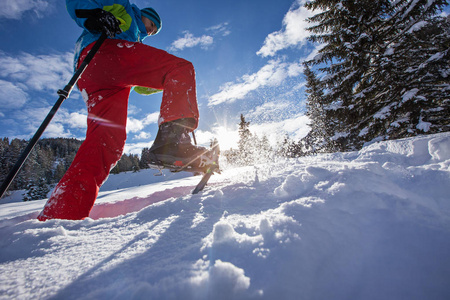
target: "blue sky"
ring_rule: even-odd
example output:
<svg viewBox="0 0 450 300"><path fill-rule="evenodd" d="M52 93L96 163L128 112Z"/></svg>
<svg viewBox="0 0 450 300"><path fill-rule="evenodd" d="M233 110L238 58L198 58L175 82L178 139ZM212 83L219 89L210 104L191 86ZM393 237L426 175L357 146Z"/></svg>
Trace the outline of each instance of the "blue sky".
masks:
<svg viewBox="0 0 450 300"><path fill-rule="evenodd" d="M303 20L312 13L301 7L303 0L239 0L219 1L201 0L191 1L171 0L129 1L141 7L154 7L163 20L163 30L157 35L146 39L145 43L189 60L195 65L197 77L197 93L200 110L200 124L196 134L199 144L207 144L213 136L217 136L223 150L235 146L238 139L237 126L241 112L252 123L251 130L261 137L264 133L274 143L288 134L296 140L308 133L307 119L304 115L304 80L301 63L317 51L316 47L306 42L308 24ZM57 99L56 91L64 87L72 75L72 62L75 42L82 31L68 15L64 0L1 0L0 8L0 137L29 139L35 132ZM142 96L132 92L130 96L127 131L128 137L125 152L139 154L141 148L150 146L157 132L156 122L162 95ZM76 89L64 103L45 132L43 137L71 137L83 139L86 128L86 109L80 93Z"/></svg>

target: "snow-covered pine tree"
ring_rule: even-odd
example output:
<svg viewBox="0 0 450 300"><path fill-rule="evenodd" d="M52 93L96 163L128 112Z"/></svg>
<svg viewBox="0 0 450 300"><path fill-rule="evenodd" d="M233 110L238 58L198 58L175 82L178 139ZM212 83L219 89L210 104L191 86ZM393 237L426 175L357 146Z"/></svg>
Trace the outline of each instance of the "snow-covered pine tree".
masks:
<svg viewBox="0 0 450 300"><path fill-rule="evenodd" d="M309 28L312 34L309 40L325 44L316 57L306 63L310 65L321 65L321 69L326 75L322 81L328 92L325 96L325 102L329 111L327 115L335 123L334 140L341 144L341 150L351 150L360 148L364 142L376 140L403 137L423 132L427 129L434 128L433 132L448 130L449 126L425 117L427 113L440 112L440 120L443 114L440 106L446 103L448 109L448 71L442 72L442 69L448 70L448 50L447 33L442 34L430 29L428 40L440 43L434 47L424 46L428 51L416 51L422 47L412 41L418 37L417 27L433 24L437 19L433 17L448 3L443 0L388 1L354 0L317 0L308 2L305 6L309 9L319 9L323 10L309 20L317 24ZM412 82L420 83L424 79L424 75L414 71L427 62L431 62L438 58L445 65L440 69L441 76L428 76L426 84L410 86ZM445 96L439 101L423 96L420 90L426 86L433 95L439 89ZM418 57L418 52L424 55Z"/></svg>
<svg viewBox="0 0 450 300"><path fill-rule="evenodd" d="M290 137L286 134L281 142L280 140L277 147L276 155L289 158L299 157L309 154L306 152L302 150L305 148L304 144L304 140L302 140L298 143L292 141Z"/></svg>
<svg viewBox="0 0 450 300"><path fill-rule="evenodd" d="M383 79L374 86L377 91L386 104L375 113L376 118L372 118L367 133L368 138L372 139L384 134L390 139L425 133L434 133L450 130L450 23L448 18L438 17L431 17L417 23L413 26L404 29L401 38L389 44L379 61L379 73Z"/></svg>
<svg viewBox="0 0 450 300"><path fill-rule="evenodd" d="M2 170L2 178L0 178L3 182L10 170L15 164L21 153L24 147L23 145L24 141L19 139L12 139L8 147L4 150L1 159L0 157ZM10 186L10 190L14 190L16 189L25 187L28 181L23 175L23 172L19 172L15 179Z"/></svg>
<svg viewBox="0 0 450 300"><path fill-rule="evenodd" d="M44 178L48 184L55 183L59 181L66 170L72 162L77 150L82 142L75 139L54 138L48 139L40 139L31 152L20 171L10 185L9 190L26 189L31 181L35 182L39 178ZM25 140L13 139L10 144L8 138L2 138L0 145L0 182L4 180L11 169L17 161L23 150L29 142Z"/></svg>
<svg viewBox="0 0 450 300"><path fill-rule="evenodd" d="M30 181L27 187L27 191L23 197L23 201L28 201L44 199L46 198L49 191L49 189L45 179L45 178L40 177L39 180L35 181L31 180Z"/></svg>
<svg viewBox="0 0 450 300"><path fill-rule="evenodd" d="M268 138L267 135L263 135L263 136L259 141L258 149L257 152L258 156L258 160L261 162L268 162L273 156L274 152L271 146Z"/></svg>
<svg viewBox="0 0 450 300"><path fill-rule="evenodd" d="M57 165L54 172L54 178L56 182L57 182L62 179L67 169L66 168L63 161L60 161Z"/></svg>
<svg viewBox="0 0 450 300"><path fill-rule="evenodd" d="M291 141L288 134L285 134L283 139L278 141L277 144L277 149L276 154L281 157L289 157L289 146L291 143Z"/></svg>
<svg viewBox="0 0 450 300"><path fill-rule="evenodd" d="M24 165L18 174L18 177L22 179L25 184L31 181L37 185L41 179L45 179L45 175L46 171L43 166L49 165L47 164L49 163L42 161L42 166L41 164L40 157L44 158L41 154L42 150L40 144L36 144L32 151L30 153ZM26 145L25 141L23 145ZM36 199L31 199L34 200Z"/></svg>
<svg viewBox="0 0 450 300"><path fill-rule="evenodd" d="M136 172L140 170L140 162L139 157L138 155L128 154L123 154L120 159L117 163L111 170L111 174L118 174L121 172L133 171Z"/></svg>
<svg viewBox="0 0 450 300"><path fill-rule="evenodd" d="M238 133L239 131L239 139L238 143L239 151L239 160L240 160L242 164L247 165L252 163L253 161L252 157L253 152L252 135L249 129L250 124L251 123L246 121L244 116L241 113L239 127Z"/></svg>
<svg viewBox="0 0 450 300"><path fill-rule="evenodd" d="M7 158L7 154L9 151L9 138L5 137L6 138L0 139L0 182L3 182L7 175L9 171L9 166L10 164L8 159Z"/></svg>
<svg viewBox="0 0 450 300"><path fill-rule="evenodd" d="M307 135L302 139L300 143L304 149L304 153L311 154L322 152L330 152L335 150L334 142L331 138L330 134L333 134L333 129L339 124L334 124L332 115L327 117L327 113L331 113L333 111L328 111L324 109L327 100L324 95L323 86L312 70L305 64L304 73L306 80L306 92L308 95L306 101L306 114L310 120L310 124L311 129Z"/></svg>

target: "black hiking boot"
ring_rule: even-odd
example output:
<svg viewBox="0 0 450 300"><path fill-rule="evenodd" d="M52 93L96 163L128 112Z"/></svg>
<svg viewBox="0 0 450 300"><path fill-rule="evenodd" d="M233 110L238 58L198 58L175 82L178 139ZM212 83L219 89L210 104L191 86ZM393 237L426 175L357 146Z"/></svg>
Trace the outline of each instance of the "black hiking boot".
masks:
<svg viewBox="0 0 450 300"><path fill-rule="evenodd" d="M151 164L176 170L185 170L206 171L207 167L215 163L214 155L212 150L203 147L199 147L192 144L189 134L193 129L195 122L193 119L181 119L171 122L163 123L160 127L154 142L150 150L150 154Z"/></svg>

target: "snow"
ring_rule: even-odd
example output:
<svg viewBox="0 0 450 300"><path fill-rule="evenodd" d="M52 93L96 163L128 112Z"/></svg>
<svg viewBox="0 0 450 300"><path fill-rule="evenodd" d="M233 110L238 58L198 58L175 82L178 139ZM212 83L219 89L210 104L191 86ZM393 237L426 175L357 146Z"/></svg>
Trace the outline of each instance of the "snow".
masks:
<svg viewBox="0 0 450 300"><path fill-rule="evenodd" d="M110 176L89 218L81 221L54 220L39 222L35 218L46 200L0 204L0 299L450 299L450 132L399 140L373 143L356 152L325 154L255 166L224 170L221 175L214 175L205 191L197 195L190 194L200 177L152 177L149 170Z"/></svg>
<svg viewBox="0 0 450 300"><path fill-rule="evenodd" d="M391 104L389 105L384 107L376 113L373 117L375 119L386 119L387 117L390 113L392 108L395 104Z"/></svg>
<svg viewBox="0 0 450 300"><path fill-rule="evenodd" d="M414 98L419 91L419 89L415 88L413 89L412 89L406 92L402 95L402 102L406 102Z"/></svg>
<svg viewBox="0 0 450 300"><path fill-rule="evenodd" d="M428 62L437 61L442 59L446 54L445 52L439 52L435 54L430 57L427 61Z"/></svg>
<svg viewBox="0 0 450 300"><path fill-rule="evenodd" d="M426 21L420 21L418 22L411 27L408 31L408 33L412 33L412 32L421 30L424 27L429 23Z"/></svg>
<svg viewBox="0 0 450 300"><path fill-rule="evenodd" d="M364 136L368 134L369 133L369 129L370 128L366 127L364 128L360 131L360 132L358 136Z"/></svg>
<svg viewBox="0 0 450 300"><path fill-rule="evenodd" d="M416 128L425 132L428 132L430 129L432 125L430 122L426 122L421 119L419 123L416 126Z"/></svg>
<svg viewBox="0 0 450 300"><path fill-rule="evenodd" d="M389 56L394 54L395 52L395 47L391 47L387 48L384 54L384 55Z"/></svg>

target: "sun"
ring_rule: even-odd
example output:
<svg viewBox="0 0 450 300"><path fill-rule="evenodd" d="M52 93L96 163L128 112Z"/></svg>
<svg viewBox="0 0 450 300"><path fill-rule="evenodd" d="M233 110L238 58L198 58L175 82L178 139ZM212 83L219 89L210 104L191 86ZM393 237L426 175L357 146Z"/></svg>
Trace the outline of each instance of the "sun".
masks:
<svg viewBox="0 0 450 300"><path fill-rule="evenodd" d="M213 133L214 135L217 139L222 150L237 149L238 147L239 135L237 130L232 130L227 128L223 126L218 126L213 129Z"/></svg>
<svg viewBox="0 0 450 300"><path fill-rule="evenodd" d="M221 150L230 150L231 148L236 149L238 148L239 134L237 129L235 130L230 129L225 126L218 125L210 129L209 131L197 130L195 134L197 143L202 146L209 147L211 142L215 139L217 139Z"/></svg>

